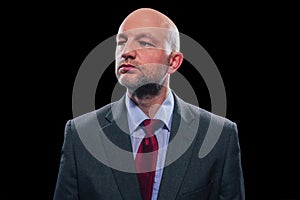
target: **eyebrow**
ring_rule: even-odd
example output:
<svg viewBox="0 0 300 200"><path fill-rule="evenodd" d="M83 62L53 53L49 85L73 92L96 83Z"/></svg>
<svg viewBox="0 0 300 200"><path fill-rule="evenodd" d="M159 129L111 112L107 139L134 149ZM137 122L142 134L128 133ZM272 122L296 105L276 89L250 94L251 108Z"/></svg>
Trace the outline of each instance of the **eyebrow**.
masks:
<svg viewBox="0 0 300 200"><path fill-rule="evenodd" d="M142 33L138 35L137 38L138 39L144 38L148 38L156 41L157 40L152 34L148 33Z"/></svg>
<svg viewBox="0 0 300 200"><path fill-rule="evenodd" d="M138 34L137 36L135 36L137 40L141 39L142 38L148 38L152 40L154 42L158 42L158 41L152 34L148 33L142 33ZM123 33L119 33L117 36L117 39L124 38L122 39L127 39L128 37L127 35Z"/></svg>
<svg viewBox="0 0 300 200"><path fill-rule="evenodd" d="M122 38L127 39L127 37L124 33L120 33L116 35L118 36L115 38L119 39Z"/></svg>

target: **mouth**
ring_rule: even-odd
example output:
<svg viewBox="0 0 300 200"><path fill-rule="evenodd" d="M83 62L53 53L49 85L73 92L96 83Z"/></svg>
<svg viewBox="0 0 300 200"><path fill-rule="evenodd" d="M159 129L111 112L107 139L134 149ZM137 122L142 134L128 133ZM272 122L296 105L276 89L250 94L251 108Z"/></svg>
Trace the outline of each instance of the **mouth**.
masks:
<svg viewBox="0 0 300 200"><path fill-rule="evenodd" d="M124 74L135 68L136 67L130 64L123 64L118 67L118 71L120 74Z"/></svg>

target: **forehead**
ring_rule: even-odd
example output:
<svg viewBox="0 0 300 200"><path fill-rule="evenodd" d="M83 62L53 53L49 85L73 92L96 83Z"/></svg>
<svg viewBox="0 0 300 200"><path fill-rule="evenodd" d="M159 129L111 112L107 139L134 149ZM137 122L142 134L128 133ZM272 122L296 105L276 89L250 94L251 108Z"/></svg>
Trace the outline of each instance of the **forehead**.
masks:
<svg viewBox="0 0 300 200"><path fill-rule="evenodd" d="M160 39L158 38L164 39L167 35L170 30L168 29L153 27L146 27L144 28L140 28L132 29L125 31L124 32L121 28L119 31L117 35L117 38L119 38L126 37L124 38L132 37L141 38L143 37L147 38Z"/></svg>
<svg viewBox="0 0 300 200"><path fill-rule="evenodd" d="M161 15L157 13L147 12L135 12L127 17L123 22L120 27L123 31L127 31L133 29L145 28L150 27L164 28L168 28L169 26L169 24L165 18Z"/></svg>

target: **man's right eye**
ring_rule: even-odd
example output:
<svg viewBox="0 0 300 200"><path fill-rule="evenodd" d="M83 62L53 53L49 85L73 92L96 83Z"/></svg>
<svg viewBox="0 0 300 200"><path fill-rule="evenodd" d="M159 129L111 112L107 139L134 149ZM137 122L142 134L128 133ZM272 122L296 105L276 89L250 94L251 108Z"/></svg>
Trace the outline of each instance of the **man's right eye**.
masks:
<svg viewBox="0 0 300 200"><path fill-rule="evenodd" d="M118 41L117 44L119 46L125 45L126 41Z"/></svg>

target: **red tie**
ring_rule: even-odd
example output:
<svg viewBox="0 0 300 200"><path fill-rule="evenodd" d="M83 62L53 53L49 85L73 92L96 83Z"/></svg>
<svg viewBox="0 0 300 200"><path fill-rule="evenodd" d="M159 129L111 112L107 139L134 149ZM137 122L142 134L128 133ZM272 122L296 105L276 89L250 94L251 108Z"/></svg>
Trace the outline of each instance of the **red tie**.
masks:
<svg viewBox="0 0 300 200"><path fill-rule="evenodd" d="M147 119L143 122L146 132L146 134L141 143L138 150L135 161L136 164L137 174L140 186L142 197L143 200L151 200L154 182L155 172L156 168L158 144L156 136L154 134L155 129L159 120Z"/></svg>

